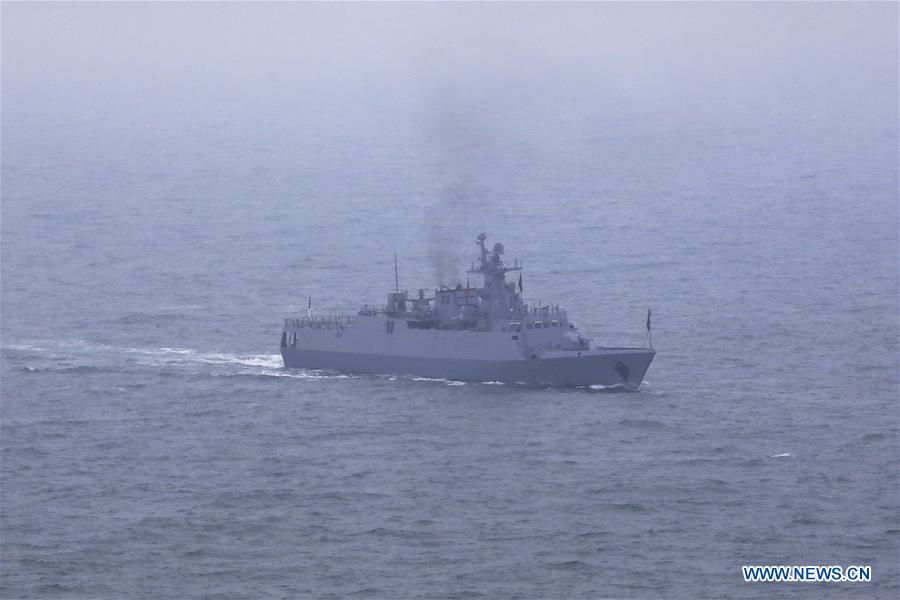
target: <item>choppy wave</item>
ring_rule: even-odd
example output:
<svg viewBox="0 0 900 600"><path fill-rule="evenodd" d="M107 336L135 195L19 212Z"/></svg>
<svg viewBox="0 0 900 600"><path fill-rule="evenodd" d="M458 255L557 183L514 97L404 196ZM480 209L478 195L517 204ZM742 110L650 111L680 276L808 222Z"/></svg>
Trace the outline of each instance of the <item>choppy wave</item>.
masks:
<svg viewBox="0 0 900 600"><path fill-rule="evenodd" d="M467 384L467 382L442 378L430 378L417 376L395 375L391 377L397 377L411 381L440 383L445 385L456 386L462 386Z"/></svg>
<svg viewBox="0 0 900 600"><path fill-rule="evenodd" d="M166 312L145 313L143 312L132 312L117 318L114 322L124 325L148 325L171 322L179 319L180 315L176 313Z"/></svg>
<svg viewBox="0 0 900 600"><path fill-rule="evenodd" d="M600 384L595 384L583 387L596 391L635 391L633 387L628 386L624 384L619 383L619 384L606 385Z"/></svg>

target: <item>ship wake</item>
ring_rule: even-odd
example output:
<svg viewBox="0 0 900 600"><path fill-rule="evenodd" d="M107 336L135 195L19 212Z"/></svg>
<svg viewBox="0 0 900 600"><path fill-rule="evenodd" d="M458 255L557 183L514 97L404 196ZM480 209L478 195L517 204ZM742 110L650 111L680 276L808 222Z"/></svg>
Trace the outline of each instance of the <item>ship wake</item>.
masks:
<svg viewBox="0 0 900 600"><path fill-rule="evenodd" d="M70 340L52 341L39 340L2 346L3 357L11 366L16 365L20 371L32 373L49 372L119 372L139 373L148 371L160 371L193 375L286 377L304 379L343 378L348 376L332 375L320 371L284 369L281 356L275 353L260 354L218 352L203 352L192 348L172 347L151 348L119 346L82 340Z"/></svg>

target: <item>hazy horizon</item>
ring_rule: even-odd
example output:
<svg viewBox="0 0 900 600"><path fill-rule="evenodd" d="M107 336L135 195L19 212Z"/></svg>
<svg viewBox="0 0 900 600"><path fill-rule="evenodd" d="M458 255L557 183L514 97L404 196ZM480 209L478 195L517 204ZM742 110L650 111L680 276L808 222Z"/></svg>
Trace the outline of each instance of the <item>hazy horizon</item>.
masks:
<svg viewBox="0 0 900 600"><path fill-rule="evenodd" d="M690 162L677 141L700 131L711 146L743 132L756 132L765 152L781 153L786 166L802 157L814 131L847 140L846 153L859 152L853 141L862 138L889 146L898 133L897 3L597 3L551 4L85 3L2 3L2 124L4 160L24 156L36 131L45 137L43 160L59 159L88 172L133 171L138 163L164 159L168 146L179 146L185 159L173 166L175 176L190 182L192 168L209 168L232 159L228 144L252 134L262 145L221 179L240 187L252 169L271 169L273 178L287 180L314 167L305 156L326 145L353 151L320 158L331 173L333 195L318 201L343 204L341 197L363 192L346 186L340 173L363 167L380 169L389 182L396 164L382 163L389 143L427 154L435 169L436 189L396 188L397 207L426 204L416 246L428 245L436 278L445 269L458 273L459 256L443 258L448 247L502 216L496 203L516 199L521 169L552 183L574 176L576 165L549 148L615 137L622 127L647 143L642 155L628 164L635 176L664 176L676 181L717 178L717 174ZM614 152L616 138L600 145Z"/></svg>

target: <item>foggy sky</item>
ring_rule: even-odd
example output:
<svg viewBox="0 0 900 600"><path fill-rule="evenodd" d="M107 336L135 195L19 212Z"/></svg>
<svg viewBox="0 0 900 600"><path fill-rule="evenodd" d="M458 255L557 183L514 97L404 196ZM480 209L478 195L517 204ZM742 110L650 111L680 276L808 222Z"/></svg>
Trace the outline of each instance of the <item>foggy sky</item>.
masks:
<svg viewBox="0 0 900 600"><path fill-rule="evenodd" d="M428 101L448 93L468 103L489 103L498 114L579 96L638 112L665 112L675 118L687 112L731 116L734 112L776 110L854 118L889 110L897 101L897 3L779 3L501 4L73 3L2 3L2 47L3 101L11 109L37 102L72 107L135 102L210 107L235 104L246 110L265 110L292 104L363 106L365 110L428 109Z"/></svg>

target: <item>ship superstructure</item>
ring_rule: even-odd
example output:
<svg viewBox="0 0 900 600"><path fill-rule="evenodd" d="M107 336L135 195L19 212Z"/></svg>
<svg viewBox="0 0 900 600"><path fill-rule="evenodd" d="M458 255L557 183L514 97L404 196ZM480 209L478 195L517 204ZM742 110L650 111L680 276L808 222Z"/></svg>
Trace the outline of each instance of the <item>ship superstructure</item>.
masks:
<svg viewBox="0 0 900 600"><path fill-rule="evenodd" d="M510 266L503 262L504 246L498 242L488 249L484 232L477 236L480 255L468 274L482 277L482 287L442 286L434 290L419 289L412 297L396 285L383 307L363 306L356 315L286 318L281 340L281 351L286 367L318 369L363 373L392 373L467 381L493 381L553 385L603 385L637 389L656 352L651 348L593 348L569 320L567 312L556 305L527 305L522 298L521 262L516 259ZM506 275L517 272L519 280L507 281Z"/></svg>

